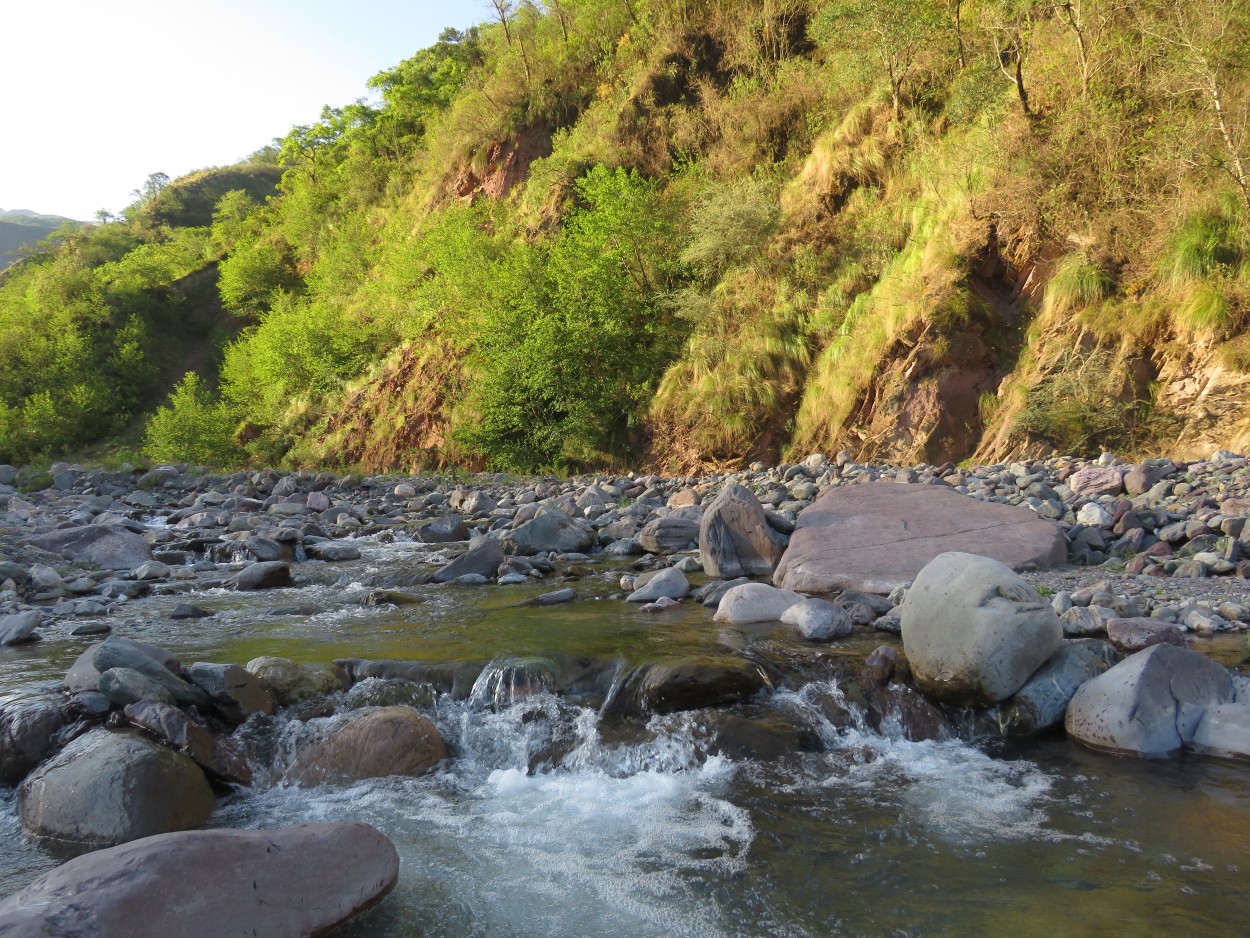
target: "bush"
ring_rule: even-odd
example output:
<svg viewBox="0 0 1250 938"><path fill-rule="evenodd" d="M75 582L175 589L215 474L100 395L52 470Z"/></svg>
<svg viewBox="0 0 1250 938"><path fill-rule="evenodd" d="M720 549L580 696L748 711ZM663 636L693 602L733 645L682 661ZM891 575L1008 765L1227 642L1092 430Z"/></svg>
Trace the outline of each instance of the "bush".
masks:
<svg viewBox="0 0 1250 938"><path fill-rule="evenodd" d="M226 407L213 399L200 378L193 372L187 372L171 394L168 406L160 407L150 419L145 430L143 453L153 460L164 463L184 462L220 467L236 465L242 454L231 440L234 421Z"/></svg>

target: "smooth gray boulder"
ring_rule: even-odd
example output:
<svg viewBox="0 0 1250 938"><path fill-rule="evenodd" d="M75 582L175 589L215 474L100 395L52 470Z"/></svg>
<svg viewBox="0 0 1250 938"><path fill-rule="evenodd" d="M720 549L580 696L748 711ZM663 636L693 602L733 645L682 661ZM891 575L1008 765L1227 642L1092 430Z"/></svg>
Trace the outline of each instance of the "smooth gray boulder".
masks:
<svg viewBox="0 0 1250 938"><path fill-rule="evenodd" d="M416 538L424 543L447 543L470 540L471 533L459 514L449 514L421 526L416 533Z"/></svg>
<svg viewBox="0 0 1250 938"><path fill-rule="evenodd" d="M1082 685L1069 703L1064 726L1070 737L1095 749L1151 757L1169 757L1190 743L1207 709L1234 701L1234 686L1227 670L1201 653L1167 644L1156 644L1134 654L1100 676Z"/></svg>
<svg viewBox="0 0 1250 938"><path fill-rule="evenodd" d="M940 555L919 571L900 609L904 647L917 687L936 699L963 706L983 706L1000 702L1017 692L1037 669L1060 648L1063 630L1053 609L1020 576L996 560L973 554L953 552Z"/></svg>
<svg viewBox="0 0 1250 938"><path fill-rule="evenodd" d="M0 706L0 785L16 785L48 755L52 748L52 738L68 721L68 715L59 703L50 699L36 698L11 700Z"/></svg>
<svg viewBox="0 0 1250 938"><path fill-rule="evenodd" d="M52 847L74 852L111 846L155 834L198 827L205 823L215 806L215 798L201 769L189 758L134 734L96 729L76 739L27 778L18 791L18 808L22 823L31 834Z"/></svg>
<svg viewBox="0 0 1250 938"><path fill-rule="evenodd" d="M165 689L176 704L205 707L211 705L211 700L204 691L174 674L168 668L129 644L110 637L97 646L92 657L92 663L101 676L99 681L103 682L103 675L111 669L126 669L138 672Z"/></svg>
<svg viewBox="0 0 1250 938"><path fill-rule="evenodd" d="M204 690L211 698L218 711L231 722L240 723L253 713L272 714L275 708L275 701L258 676L237 665L210 663L195 663L186 669L186 676L189 681Z"/></svg>
<svg viewBox="0 0 1250 938"><path fill-rule="evenodd" d="M90 646L78 657L67 672L62 685L68 693L73 694L97 690L100 673L94 665L94 657L102 642ZM112 636L107 640L114 645L124 645L136 652L144 655L174 674L180 672L180 662L173 654L157 646L131 639L118 636Z"/></svg>
<svg viewBox="0 0 1250 938"><path fill-rule="evenodd" d="M1060 527L1027 509L977 501L944 486L879 482L839 487L827 491L803 511L772 580L780 587L810 593L828 593L854 589L885 595L914 578L929 561L945 552L970 552L990 557L1016 570L1045 568L1067 561L1067 542Z"/></svg>
<svg viewBox="0 0 1250 938"><path fill-rule="evenodd" d="M141 672L129 668L115 667L106 670L99 675L98 691L114 706L122 707L146 699L172 704L176 703L172 693L162 685Z"/></svg>
<svg viewBox="0 0 1250 938"><path fill-rule="evenodd" d="M661 554L672 554L697 546L699 539L700 522L688 518L669 516L655 519L645 525L639 533L637 539L642 547L649 552Z"/></svg>
<svg viewBox="0 0 1250 938"><path fill-rule="evenodd" d="M789 538L770 527L763 508L753 493L743 485L733 485L725 488L713 501L704 514L699 526L699 549L704 571L711 577L729 579L745 576L771 577L785 551Z"/></svg>
<svg viewBox="0 0 1250 938"><path fill-rule="evenodd" d="M125 527L118 525L89 525L83 527L59 530L31 539L31 543L42 549L74 561L84 561L96 564L101 568L116 570L132 570L151 558L151 548L142 537Z"/></svg>
<svg viewBox="0 0 1250 938"><path fill-rule="evenodd" d="M429 718L406 706L393 706L355 712L345 720L318 721L308 727L313 737L296 742L295 758L283 774L283 782L301 786L312 786L327 783L345 783L370 778L397 775L417 776L428 772L448 755L443 739Z"/></svg>
<svg viewBox="0 0 1250 938"><path fill-rule="evenodd" d="M445 583L467 576L478 575L488 580L496 578L498 568L505 558L503 543L491 537L483 537L472 542L469 550L437 571L432 578L435 583Z"/></svg>
<svg viewBox="0 0 1250 938"><path fill-rule="evenodd" d="M771 621L781 621L782 617L790 607L807 599L799 593L781 589L760 583L747 583L728 590L721 599L714 617L714 621L735 624L744 624Z"/></svg>
<svg viewBox="0 0 1250 938"><path fill-rule="evenodd" d="M324 934L380 901L396 885L400 861L392 843L373 827L362 823L330 823L269 830L212 830L160 834L79 857L49 872L0 903L0 932L11 938L134 938L141 935L181 938L258 935L270 938L300 938Z"/></svg>
<svg viewBox="0 0 1250 938"><path fill-rule="evenodd" d="M0 646L10 646L28 643L40 639L35 631L42 622L42 615L37 609L13 614L0 616Z"/></svg>
<svg viewBox="0 0 1250 938"><path fill-rule="evenodd" d="M592 545L594 537L589 526L565 513L556 509L543 508L536 516L505 533L504 545L508 553L524 556L530 556L545 551L564 553L585 551Z"/></svg>
<svg viewBox="0 0 1250 938"><path fill-rule="evenodd" d="M1208 708L1195 729L1190 745L1197 752L1218 757L1245 760L1250 758L1250 703L1239 701L1220 704Z"/></svg>
<svg viewBox="0 0 1250 938"><path fill-rule="evenodd" d="M1069 702L1081 685L1106 671L1108 666L1105 660L1084 644L1067 642L1041 666L1017 692L997 707L987 712L987 716L998 733L1005 736L1021 736L1032 735L1062 724Z"/></svg>
<svg viewBox="0 0 1250 938"><path fill-rule="evenodd" d="M783 612L781 619L783 623L796 626L804 639L813 642L825 642L850 635L852 631L852 623L851 616L843 606L819 599L807 599L791 606Z"/></svg>
<svg viewBox="0 0 1250 938"><path fill-rule="evenodd" d="M674 567L670 567L661 571L646 581L644 585L632 592L626 597L626 601L639 603L652 602L662 597L673 599L682 599L690 593L690 583L682 571Z"/></svg>
<svg viewBox="0 0 1250 938"><path fill-rule="evenodd" d="M247 565L225 581L225 587L239 591L246 591L288 587L293 585L289 567L286 563L278 561L263 561Z"/></svg>

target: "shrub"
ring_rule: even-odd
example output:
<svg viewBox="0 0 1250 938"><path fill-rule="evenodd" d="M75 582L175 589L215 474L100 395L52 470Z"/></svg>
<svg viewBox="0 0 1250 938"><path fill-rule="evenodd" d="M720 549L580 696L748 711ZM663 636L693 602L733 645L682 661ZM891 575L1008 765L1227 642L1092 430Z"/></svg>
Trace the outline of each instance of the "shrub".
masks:
<svg viewBox="0 0 1250 938"><path fill-rule="evenodd" d="M143 453L159 463L186 462L218 467L236 465L241 454L231 441L234 421L226 407L220 402L214 400L198 375L188 371L171 394L168 406L161 406L150 418L145 431Z"/></svg>

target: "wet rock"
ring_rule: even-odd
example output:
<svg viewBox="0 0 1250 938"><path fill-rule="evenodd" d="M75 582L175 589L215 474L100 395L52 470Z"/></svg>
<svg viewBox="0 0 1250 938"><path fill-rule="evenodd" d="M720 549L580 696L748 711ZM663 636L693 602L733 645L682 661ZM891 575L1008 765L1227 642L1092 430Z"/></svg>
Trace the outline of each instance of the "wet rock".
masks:
<svg viewBox="0 0 1250 938"><path fill-rule="evenodd" d="M700 661L696 660L654 665L645 671L638 693L638 703L643 712L665 713L714 707L722 707L746 701L766 686L764 679L756 666L744 661Z"/></svg>
<svg viewBox="0 0 1250 938"><path fill-rule="evenodd" d="M248 565L226 580L225 587L239 591L245 591L289 587L294 585L288 565L284 562L266 561Z"/></svg>
<svg viewBox="0 0 1250 938"><path fill-rule="evenodd" d="M648 603L661 598L682 599L690 593L690 583L682 571L672 567L660 571L651 577L626 597L627 602Z"/></svg>
<svg viewBox="0 0 1250 938"><path fill-rule="evenodd" d="M391 775L422 775L448 756L446 747L434 724L426 717L407 707L397 706L359 712L338 723L316 728L321 731L317 737L297 743L296 757L283 775L283 780L294 785L309 786L327 783L341 783Z"/></svg>
<svg viewBox="0 0 1250 938"><path fill-rule="evenodd" d="M337 668L331 666L300 663L283 657L264 656L249 660L245 669L258 678L263 686L279 705L285 706L315 697L322 696L345 688L343 677Z"/></svg>
<svg viewBox="0 0 1250 938"><path fill-rule="evenodd" d="M16 785L47 756L53 747L53 736L70 721L65 711L56 701L44 699L16 699L0 705L0 785L11 786Z"/></svg>
<svg viewBox="0 0 1250 938"><path fill-rule="evenodd" d="M772 621L780 621L788 608L807 599L801 594L760 583L747 583L727 591L721 600L714 617L714 621L737 624Z"/></svg>
<svg viewBox="0 0 1250 938"><path fill-rule="evenodd" d="M142 650L134 648L131 644L110 637L96 647L92 657L92 663L101 676L111 669L127 669L138 672L165 689L179 705L209 706L211 702L208 696L200 689L177 676ZM98 688L104 693L104 686Z"/></svg>
<svg viewBox="0 0 1250 938"><path fill-rule="evenodd" d="M1194 732L1190 745L1197 752L1207 755L1244 760L1250 759L1250 703L1240 701L1219 704L1206 709Z"/></svg>
<svg viewBox="0 0 1250 938"><path fill-rule="evenodd" d="M175 702L173 694L164 686L141 672L126 667L114 667L101 672L98 684L99 692L111 705L121 707L146 699L163 702L171 705Z"/></svg>
<svg viewBox="0 0 1250 938"><path fill-rule="evenodd" d="M941 701L967 706L982 706L1004 700L1020 689L1037 668L1059 649L1063 632L1057 615L1027 582L998 561L967 553L946 553L929 563L916 577L902 606L902 632L904 647L918 688Z"/></svg>
<svg viewBox="0 0 1250 938"><path fill-rule="evenodd" d="M449 543L470 540L471 533L459 514L448 514L418 528L416 535L417 539L424 543Z"/></svg>
<svg viewBox="0 0 1250 938"><path fill-rule="evenodd" d="M1032 735L1061 724L1071 699L1081 685L1108 670L1107 662L1086 646L1078 644L1065 644L1031 676L1022 688L1002 704L988 712L988 720L1001 735L1020 736Z"/></svg>
<svg viewBox="0 0 1250 938"><path fill-rule="evenodd" d="M595 539L588 525L557 509L541 509L535 517L518 525L504 535L504 544L508 553L527 556L547 551L562 553L587 551Z"/></svg>
<svg viewBox="0 0 1250 938"><path fill-rule="evenodd" d="M1200 653L1161 643L1134 654L1100 676L1082 685L1069 704L1064 725L1069 736L1093 748L1150 757L1166 757L1190 743L1206 709L1233 701L1233 684L1225 668Z"/></svg>
<svg viewBox="0 0 1250 938"><path fill-rule="evenodd" d="M705 585L694 592L692 597L695 601L708 608L717 608L725 594L734 587L743 585L752 582L749 577L740 577L727 581L713 581Z"/></svg>
<svg viewBox="0 0 1250 938"><path fill-rule="evenodd" d="M540 594L535 601L538 605L552 605L570 602L574 599L574 591L570 588L563 589Z"/></svg>
<svg viewBox="0 0 1250 938"><path fill-rule="evenodd" d="M96 651L100 648L102 643L98 643L88 647L76 660L67 673L63 682L64 689L71 694L97 690L100 673L93 664ZM118 636L112 636L107 640L115 645L124 644L134 651L143 654L174 674L180 671L180 663L174 655L166 650L150 644Z"/></svg>
<svg viewBox="0 0 1250 938"><path fill-rule="evenodd" d="M79 857L43 875L0 904L0 927L13 938L56 935L72 938L149 935L164 938L203 938L208 935L310 936L324 934L381 900L396 884L400 859L387 837L366 824L337 823L299 826L273 830L207 830L157 835Z"/></svg>
<svg viewBox="0 0 1250 938"><path fill-rule="evenodd" d="M243 545L254 559L259 562L289 562L295 560L294 545L281 543L271 538L260 536L252 536L243 541Z"/></svg>
<svg viewBox="0 0 1250 938"><path fill-rule="evenodd" d="M660 554L670 554L694 548L699 542L700 523L691 519L671 516L651 520L640 532L637 539L643 548L649 552Z"/></svg>
<svg viewBox="0 0 1250 938"><path fill-rule="evenodd" d="M894 676L898 661L898 654L895 648L889 645L880 645L871 652L865 659L861 668L861 674L865 684L886 684Z"/></svg>
<svg viewBox="0 0 1250 938"><path fill-rule="evenodd" d="M176 620L195 619L211 617L216 614L212 611L208 610L186 603L178 603L170 614L170 618Z"/></svg>
<svg viewBox="0 0 1250 938"><path fill-rule="evenodd" d="M18 791L18 809L24 828L47 845L70 853L107 847L159 833L196 828L206 822L216 803L204 774L191 759L131 733L117 733L98 728L73 741L56 756L30 775Z"/></svg>
<svg viewBox="0 0 1250 938"><path fill-rule="evenodd" d="M732 714L723 714L714 723L715 738L708 752L714 755L721 755L734 760L755 760L763 762L773 762L801 749L799 734L793 725L781 719L748 719Z"/></svg>
<svg viewBox="0 0 1250 938"><path fill-rule="evenodd" d="M729 579L746 576L771 577L785 550L788 539L769 525L763 508L750 490L740 485L732 485L725 488L707 509L699 525L699 551L704 570L710 576Z"/></svg>
<svg viewBox="0 0 1250 938"><path fill-rule="evenodd" d="M380 678L366 678L353 686L344 696L343 705L346 709L362 709L368 707L382 707L405 706L420 710L432 708L437 703L438 693L432 684L399 678L384 679Z"/></svg>
<svg viewBox="0 0 1250 938"><path fill-rule="evenodd" d="M1180 647L1185 647L1184 632L1175 624L1151 618L1134 617L1132 618L1113 618L1107 624L1106 629L1109 640L1118 650L1126 654L1132 654L1156 644L1164 643Z"/></svg>
<svg viewBox="0 0 1250 938"><path fill-rule="evenodd" d="M490 537L485 537L475 540L467 552L442 568L433 575L433 583L447 583L468 576L482 576L485 582L495 577L498 568L504 559L504 548L500 541Z"/></svg>
<svg viewBox="0 0 1250 938"><path fill-rule="evenodd" d="M330 562L342 562L360 559L361 552L358 546L341 542L332 541L309 543L306 548L309 558Z"/></svg>
<svg viewBox="0 0 1250 938"><path fill-rule="evenodd" d="M39 640L36 630L42 622L42 613L33 610L13 614L0 616L0 646L12 646Z"/></svg>
<svg viewBox="0 0 1250 938"><path fill-rule="evenodd" d="M792 605L781 614L782 623L796 626L800 634L805 640L813 642L826 642L849 635L852 630L851 618L843 607L827 601L818 599L807 599Z"/></svg>
<svg viewBox="0 0 1250 938"><path fill-rule="evenodd" d="M1067 542L1057 524L1041 519L1027 509L976 501L943 486L876 482L831 489L804 510L773 579L782 588L811 593L828 593L852 588L883 595L916 576L927 563L942 553L966 551L992 557L1016 570L1046 568L1066 561Z"/></svg>
<svg viewBox="0 0 1250 938"><path fill-rule="evenodd" d="M195 663L186 670L186 678L207 693L218 711L231 723L240 723L253 713L272 714L275 708L274 698L259 677L244 668L230 664L206 663Z"/></svg>
<svg viewBox="0 0 1250 938"><path fill-rule="evenodd" d="M82 527L59 530L40 537L32 538L31 543L42 549L74 561L84 561L96 564L104 569L121 570L132 570L151 558L150 546L138 535L125 527L110 525L89 525Z"/></svg>
<svg viewBox="0 0 1250 938"><path fill-rule="evenodd" d="M171 574L171 567L157 560L150 560L134 568L131 574L136 581L144 581L168 579Z"/></svg>
<svg viewBox="0 0 1250 938"><path fill-rule="evenodd" d="M248 786L252 780L251 771L246 761L228 740L220 740L206 727L192 720L187 714L170 704L151 700L142 700L125 707L124 714L133 724L149 732L159 741L178 750L191 758L212 777L224 782Z"/></svg>

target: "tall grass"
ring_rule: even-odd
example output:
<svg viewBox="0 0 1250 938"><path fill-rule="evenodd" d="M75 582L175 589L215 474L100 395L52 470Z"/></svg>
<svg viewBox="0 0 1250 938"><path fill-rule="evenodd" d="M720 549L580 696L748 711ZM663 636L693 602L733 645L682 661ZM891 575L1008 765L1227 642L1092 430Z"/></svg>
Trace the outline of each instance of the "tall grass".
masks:
<svg viewBox="0 0 1250 938"><path fill-rule="evenodd" d="M1114 280L1106 270L1079 253L1066 255L1060 260L1046 286L1042 309L1043 315L1050 316L1071 314L1095 305L1108 298L1114 290Z"/></svg>

